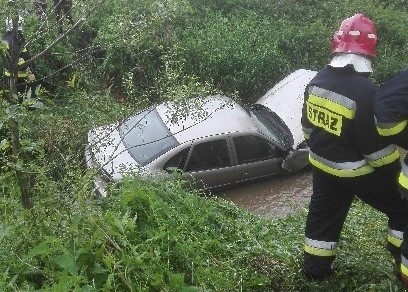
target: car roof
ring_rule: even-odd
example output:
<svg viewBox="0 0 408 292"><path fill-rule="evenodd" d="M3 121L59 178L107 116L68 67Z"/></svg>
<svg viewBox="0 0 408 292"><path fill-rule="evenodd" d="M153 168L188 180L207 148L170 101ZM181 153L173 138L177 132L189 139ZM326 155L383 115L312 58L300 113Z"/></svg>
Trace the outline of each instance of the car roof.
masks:
<svg viewBox="0 0 408 292"><path fill-rule="evenodd" d="M204 98L198 98L190 100L183 104L171 102L158 105L156 109L165 124L180 144L203 137L234 132L258 132L257 128L254 124L250 116L246 110L235 101L228 97L220 95L215 95Z"/></svg>

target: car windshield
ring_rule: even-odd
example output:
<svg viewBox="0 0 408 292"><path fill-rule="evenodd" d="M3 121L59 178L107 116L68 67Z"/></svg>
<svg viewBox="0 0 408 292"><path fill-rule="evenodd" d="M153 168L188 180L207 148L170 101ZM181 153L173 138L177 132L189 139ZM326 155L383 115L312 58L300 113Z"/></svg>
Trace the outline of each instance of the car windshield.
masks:
<svg viewBox="0 0 408 292"><path fill-rule="evenodd" d="M132 116L120 124L119 131L121 138L126 148L134 160L140 164L145 165L152 161L165 152L179 144L166 126L155 108L150 108Z"/></svg>
<svg viewBox="0 0 408 292"><path fill-rule="evenodd" d="M288 149L292 148L294 143L292 135L289 128L287 126L278 115L265 106L259 104L255 104L250 111L251 117L253 117L255 122L262 131L264 135L268 137L274 141L284 149Z"/></svg>

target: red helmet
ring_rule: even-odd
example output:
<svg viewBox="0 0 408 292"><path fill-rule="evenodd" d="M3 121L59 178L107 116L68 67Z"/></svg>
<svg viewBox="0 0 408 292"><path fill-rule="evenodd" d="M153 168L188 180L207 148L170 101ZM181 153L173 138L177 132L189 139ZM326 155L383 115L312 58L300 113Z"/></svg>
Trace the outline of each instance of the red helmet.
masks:
<svg viewBox="0 0 408 292"><path fill-rule="evenodd" d="M332 46L331 53L344 53L359 54L374 58L376 54L377 38L377 34L374 22L362 14L358 13L351 17L344 20L341 24L339 29L332 38Z"/></svg>

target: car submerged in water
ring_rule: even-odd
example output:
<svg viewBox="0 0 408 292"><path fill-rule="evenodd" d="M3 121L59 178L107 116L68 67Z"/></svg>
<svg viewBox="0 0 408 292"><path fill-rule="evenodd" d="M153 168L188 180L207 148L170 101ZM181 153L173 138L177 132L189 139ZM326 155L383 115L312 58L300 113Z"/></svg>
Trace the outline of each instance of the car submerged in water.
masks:
<svg viewBox="0 0 408 292"><path fill-rule="evenodd" d="M183 104L171 102L164 103L144 109L122 121L112 124L98 127L88 132L88 142L85 148L85 156L87 168L96 170L95 189L98 194L106 196L108 183L119 183L124 176L130 174L153 180L173 178L176 173L196 188L204 190L215 190L261 179L300 171L308 165L308 149L304 139L300 120L305 87L317 72L309 70L301 69L294 72L282 80L251 106L244 106L225 96L217 95L192 99Z"/></svg>

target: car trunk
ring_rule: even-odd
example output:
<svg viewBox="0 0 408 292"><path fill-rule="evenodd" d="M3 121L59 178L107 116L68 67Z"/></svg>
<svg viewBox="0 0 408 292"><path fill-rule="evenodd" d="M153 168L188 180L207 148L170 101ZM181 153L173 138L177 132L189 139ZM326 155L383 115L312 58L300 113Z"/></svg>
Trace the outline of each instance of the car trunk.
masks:
<svg viewBox="0 0 408 292"><path fill-rule="evenodd" d="M292 146L295 150L304 140L301 122L302 109L304 96L304 91L310 80L318 73L315 71L300 69L289 75L277 84L254 104L262 105L267 107L279 116L289 129L292 135L293 141ZM292 95L295 98L287 98Z"/></svg>

